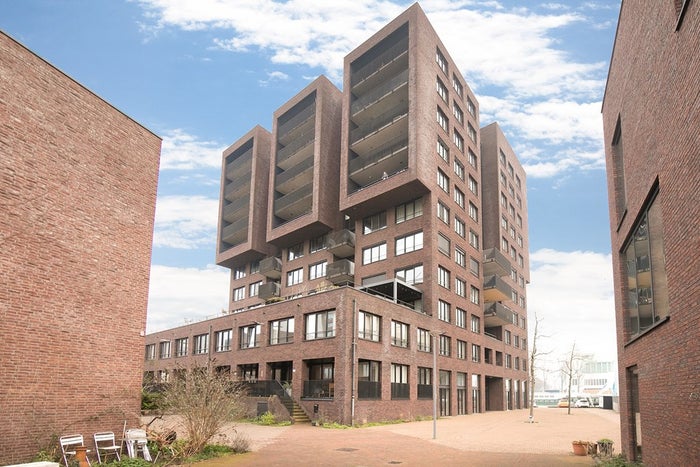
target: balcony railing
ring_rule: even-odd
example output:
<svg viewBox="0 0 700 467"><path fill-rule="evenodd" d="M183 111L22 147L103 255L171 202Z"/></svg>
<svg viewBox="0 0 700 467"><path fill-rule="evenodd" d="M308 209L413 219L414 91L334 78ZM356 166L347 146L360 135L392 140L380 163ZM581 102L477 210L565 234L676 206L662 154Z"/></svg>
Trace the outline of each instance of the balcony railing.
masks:
<svg viewBox="0 0 700 467"><path fill-rule="evenodd" d="M334 396L334 382L331 380L308 380L304 381L302 398L325 399L332 399Z"/></svg>
<svg viewBox="0 0 700 467"><path fill-rule="evenodd" d="M408 146L408 139L406 135L400 135L400 136L377 150L371 154L370 154L352 159L349 163L349 171L351 175L386 158L392 157L397 154L404 152Z"/></svg>
<svg viewBox="0 0 700 467"><path fill-rule="evenodd" d="M484 309L485 327L492 327L507 324L511 324L513 321L513 312L509 308L502 304L497 302L493 302L489 303L487 302Z"/></svg>
<svg viewBox="0 0 700 467"><path fill-rule="evenodd" d="M298 176L314 166L314 158L310 157L299 164L288 169L278 174L275 179L275 185L278 187Z"/></svg>
<svg viewBox="0 0 700 467"><path fill-rule="evenodd" d="M313 143L315 139L315 133L316 132L312 131L308 134L304 134L300 135L297 139L293 141L278 151L276 160L278 165L290 157L301 149Z"/></svg>
<svg viewBox="0 0 700 467"><path fill-rule="evenodd" d="M334 284L338 284L350 282L354 282L354 262L347 259L344 259L328 264L326 278L327 279Z"/></svg>
<svg viewBox="0 0 700 467"><path fill-rule="evenodd" d="M327 249L335 256L343 258L354 256L355 252L355 233L349 230L346 229L332 232L328 237L327 242Z"/></svg>
<svg viewBox="0 0 700 467"><path fill-rule="evenodd" d="M313 189L312 185L306 185L299 189L274 200L274 207L275 215L285 218L287 218L281 213L291 206L311 196Z"/></svg>
<svg viewBox="0 0 700 467"><path fill-rule="evenodd" d="M408 83L409 71L406 69L381 85L365 94L353 102L351 106L351 115L355 115L379 101L388 95L404 86Z"/></svg>
<svg viewBox="0 0 700 467"><path fill-rule="evenodd" d="M299 112L284 123L278 126L277 131L278 138L283 139L285 135L291 131L307 121L311 117L315 116L316 105L314 101L313 103L304 109Z"/></svg>
<svg viewBox="0 0 700 467"><path fill-rule="evenodd" d="M381 383L372 381L358 381L358 399L381 399Z"/></svg>
<svg viewBox="0 0 700 467"><path fill-rule="evenodd" d="M410 392L410 388L409 384L403 383L391 383L391 399L409 399Z"/></svg>
<svg viewBox="0 0 700 467"><path fill-rule="evenodd" d="M258 291L258 298L263 300L267 300L274 297L279 297L281 288L279 283L275 282L268 282L259 286Z"/></svg>
<svg viewBox="0 0 700 467"><path fill-rule="evenodd" d="M500 276L492 275L484 278L484 302L494 302L511 300L512 290L511 286L506 283Z"/></svg>
<svg viewBox="0 0 700 467"><path fill-rule="evenodd" d="M505 276L509 276L511 271L511 264L507 257L497 248L492 248L484 251L483 268L484 276L497 275L502 277Z"/></svg>
<svg viewBox="0 0 700 467"><path fill-rule="evenodd" d="M268 257L260 261L259 269L259 273L269 278L275 279L279 279L281 275L281 271L282 267L280 259L276 257Z"/></svg>
<svg viewBox="0 0 700 467"><path fill-rule="evenodd" d="M433 385L418 384L417 387L417 395L418 399L431 399L433 396Z"/></svg>
<svg viewBox="0 0 700 467"><path fill-rule="evenodd" d="M381 69L386 65L392 62L407 52L408 46L408 38L402 40L393 46L387 49L368 63L352 73L352 87L356 86L363 81Z"/></svg>

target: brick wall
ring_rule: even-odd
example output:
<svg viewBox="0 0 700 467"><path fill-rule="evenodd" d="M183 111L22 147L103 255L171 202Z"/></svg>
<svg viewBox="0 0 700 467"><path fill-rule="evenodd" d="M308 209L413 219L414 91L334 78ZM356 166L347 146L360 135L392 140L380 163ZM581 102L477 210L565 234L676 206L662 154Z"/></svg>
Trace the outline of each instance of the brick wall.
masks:
<svg viewBox="0 0 700 467"><path fill-rule="evenodd" d="M120 434L125 421L132 426L138 422L143 351L151 246L160 146L160 139L4 34L0 33L0 250L0 367L0 464L24 462L51 443L52 437L81 432L89 440L97 430L112 430Z"/></svg>

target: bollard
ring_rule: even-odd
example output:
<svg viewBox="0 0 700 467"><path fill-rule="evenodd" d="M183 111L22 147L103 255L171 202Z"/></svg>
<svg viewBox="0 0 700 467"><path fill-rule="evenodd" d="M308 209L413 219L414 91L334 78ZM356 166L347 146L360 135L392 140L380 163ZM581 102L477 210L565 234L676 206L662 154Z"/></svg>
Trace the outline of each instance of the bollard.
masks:
<svg viewBox="0 0 700 467"><path fill-rule="evenodd" d="M90 464L88 463L87 456L87 448L84 446L77 446L75 449L76 453L75 456L78 461L78 463L79 467L89 467Z"/></svg>

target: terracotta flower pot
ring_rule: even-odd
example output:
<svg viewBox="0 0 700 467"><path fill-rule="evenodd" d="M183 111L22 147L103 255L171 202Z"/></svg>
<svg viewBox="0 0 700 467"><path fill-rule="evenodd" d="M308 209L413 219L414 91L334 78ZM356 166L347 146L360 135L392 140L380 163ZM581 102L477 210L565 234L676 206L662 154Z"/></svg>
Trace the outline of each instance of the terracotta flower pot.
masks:
<svg viewBox="0 0 700 467"><path fill-rule="evenodd" d="M573 451L574 455L580 456L584 456L587 455L587 443L577 442L572 442Z"/></svg>

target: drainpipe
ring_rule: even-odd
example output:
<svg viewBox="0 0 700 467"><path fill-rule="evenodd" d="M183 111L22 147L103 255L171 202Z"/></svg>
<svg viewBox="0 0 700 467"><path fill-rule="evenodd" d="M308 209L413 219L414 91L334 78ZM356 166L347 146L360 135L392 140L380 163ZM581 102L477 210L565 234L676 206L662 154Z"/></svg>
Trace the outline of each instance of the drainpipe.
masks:
<svg viewBox="0 0 700 467"><path fill-rule="evenodd" d="M354 426L355 416L355 387L356 345L357 345L356 338L356 301L357 300L353 299L352 320L352 334L351 357L352 361L351 366L351 426Z"/></svg>

